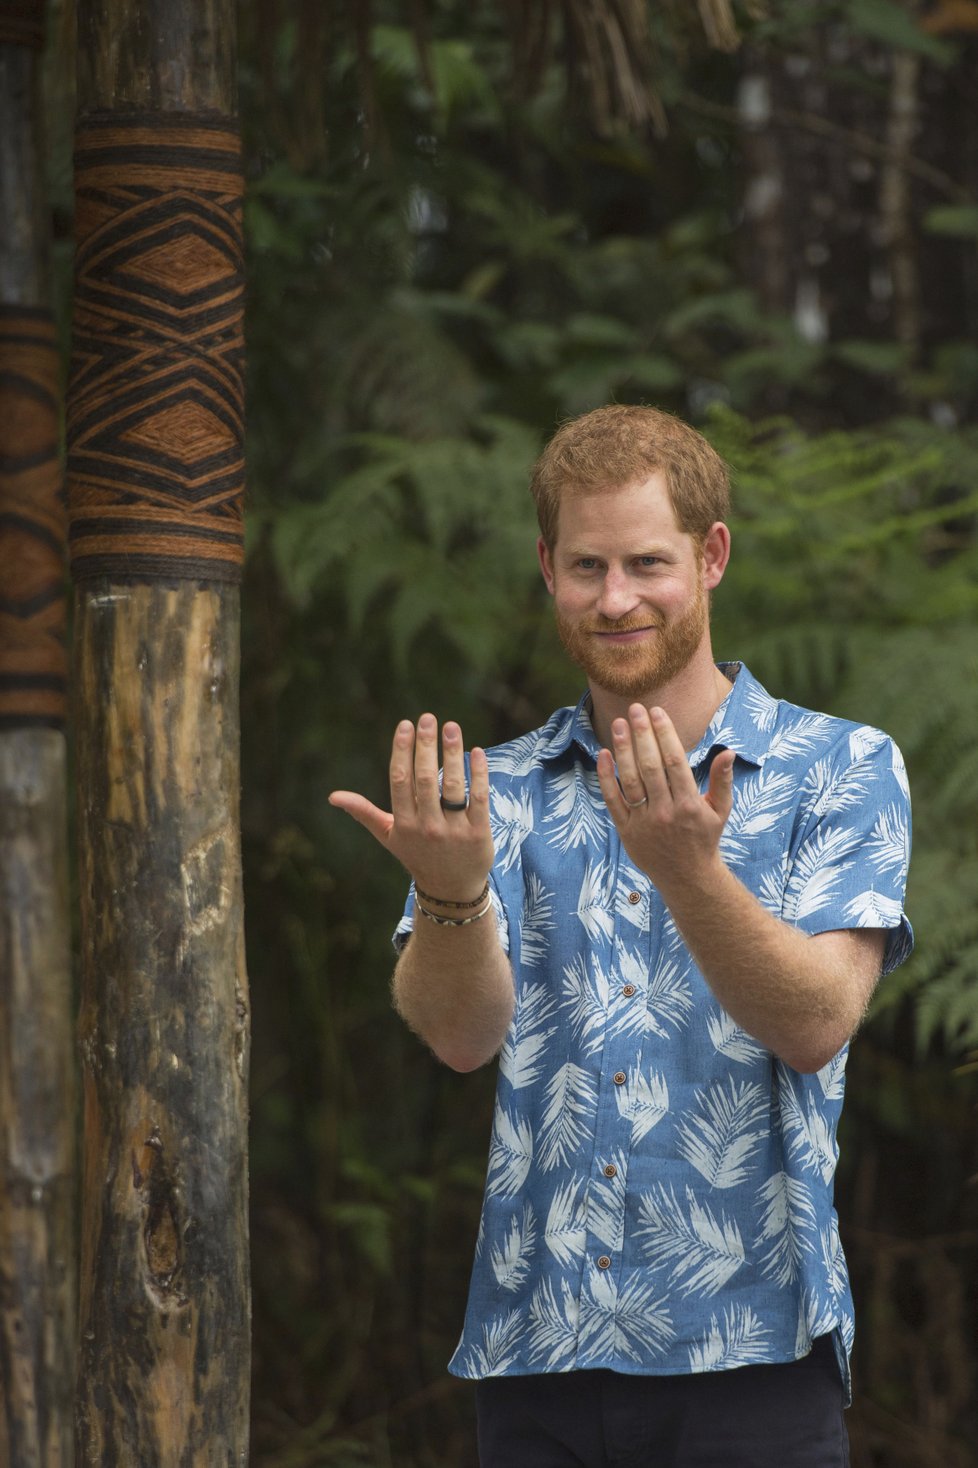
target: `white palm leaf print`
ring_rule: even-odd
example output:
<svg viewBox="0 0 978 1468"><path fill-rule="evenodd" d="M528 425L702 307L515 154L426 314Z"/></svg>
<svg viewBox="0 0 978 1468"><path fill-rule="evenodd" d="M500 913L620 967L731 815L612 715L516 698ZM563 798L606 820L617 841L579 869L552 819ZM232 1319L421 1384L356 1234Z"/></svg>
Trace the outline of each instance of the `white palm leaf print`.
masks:
<svg viewBox="0 0 978 1468"><path fill-rule="evenodd" d="M748 1164L763 1135L762 1126L766 1099L762 1087L756 1084L740 1083L731 1078L724 1084L716 1084L697 1094L698 1111L679 1126L677 1140L679 1151L712 1186L723 1188L736 1186L748 1177Z"/></svg>
<svg viewBox="0 0 978 1468"><path fill-rule="evenodd" d="M542 1058L557 1027L547 1023L555 1015L556 1001L545 982L526 985L520 993L515 1018L500 1055L499 1070L515 1091L535 1084L542 1072Z"/></svg>
<svg viewBox="0 0 978 1468"><path fill-rule="evenodd" d="M497 1282L504 1290L511 1291L518 1290L526 1280L531 1268L533 1254L536 1244L536 1222L531 1205L526 1203L520 1215L513 1215L507 1232L502 1234L500 1244L493 1248L490 1257L491 1266Z"/></svg>
<svg viewBox="0 0 978 1468"><path fill-rule="evenodd" d="M870 889L855 896L845 905L844 914L848 922L853 926L886 928L895 927L899 924L902 914L902 906L899 900Z"/></svg>
<svg viewBox="0 0 978 1468"><path fill-rule="evenodd" d="M667 1025L679 1031L687 1024L693 1007L693 995L684 973L685 966L681 958L673 958L663 949L648 980L647 1012L645 1022L646 1028L662 1038L668 1037ZM630 954L623 947L618 957L623 974L631 963L632 982L636 981L635 976L642 973L642 961L639 955Z"/></svg>
<svg viewBox="0 0 978 1468"><path fill-rule="evenodd" d="M561 1280L561 1300L558 1304L549 1280L543 1280L534 1292L529 1307L530 1356L535 1362L544 1358L547 1371L563 1370L571 1362L576 1352L579 1307L566 1282Z"/></svg>
<svg viewBox="0 0 978 1468"><path fill-rule="evenodd" d="M839 1053L815 1074L826 1100L842 1102L844 1096L845 1084L845 1072L849 1046L845 1045Z"/></svg>
<svg viewBox="0 0 978 1468"><path fill-rule="evenodd" d="M517 777L524 777L533 771L537 763L539 747L541 743L541 735L538 729L508 742L504 747L498 747L486 753L490 772Z"/></svg>
<svg viewBox="0 0 978 1468"><path fill-rule="evenodd" d="M611 1251L620 1250L623 1240L625 1205L625 1181L626 1159L624 1153L618 1151L610 1158L616 1169L615 1175L609 1179L604 1175L592 1180L588 1193L587 1208L587 1222L589 1230Z"/></svg>
<svg viewBox="0 0 978 1468"><path fill-rule="evenodd" d="M596 1083L587 1071L569 1061L557 1070L545 1092L547 1101L539 1134L538 1162L544 1171L549 1171L559 1165L565 1164L579 1152L591 1136L597 1104Z"/></svg>
<svg viewBox="0 0 978 1468"><path fill-rule="evenodd" d="M890 871L902 873L909 859L910 837L908 824L904 811L890 805L879 814L867 843L867 850L870 860L877 871L884 873Z"/></svg>
<svg viewBox="0 0 978 1468"><path fill-rule="evenodd" d="M566 1267L571 1265L583 1255L586 1241L586 1228L582 1194L586 1184L584 1178L574 1178L556 1189L549 1208L544 1231L544 1243L558 1263Z"/></svg>
<svg viewBox="0 0 978 1468"><path fill-rule="evenodd" d="M614 1089L620 1115L631 1123L633 1146L646 1136L669 1111L669 1093L665 1077L659 1072L651 1071L646 1076L639 1068L640 1056L636 1056L636 1067L628 1069L626 1082Z"/></svg>
<svg viewBox="0 0 978 1468"><path fill-rule="evenodd" d="M614 932L613 898L610 862L602 860L595 865L587 864L578 899L576 914L592 943L602 938L610 942Z"/></svg>
<svg viewBox="0 0 978 1468"><path fill-rule="evenodd" d="M821 1305L817 1298L807 1288L803 1293L799 1312L798 1327L796 1337L796 1350L799 1356L807 1352L812 1341L834 1329L836 1322L834 1308L829 1304Z"/></svg>
<svg viewBox="0 0 978 1468"><path fill-rule="evenodd" d="M771 1176L758 1191L758 1198L764 1209L755 1246L760 1251L767 1245L761 1260L762 1272L783 1288L797 1279L804 1254L813 1253L814 1243L810 1236L817 1227L816 1213L807 1188L803 1183L780 1171Z"/></svg>
<svg viewBox="0 0 978 1468"><path fill-rule="evenodd" d="M720 1009L709 1013L707 1020L708 1034L716 1052L722 1054L732 1061L748 1064L753 1063L765 1054L763 1047L741 1028L725 1010Z"/></svg>
<svg viewBox="0 0 978 1468"><path fill-rule="evenodd" d="M466 1375L480 1377L504 1374L517 1359L519 1340L525 1328L522 1312L517 1308L499 1315L482 1327L482 1346L473 1347L466 1360Z"/></svg>
<svg viewBox="0 0 978 1468"><path fill-rule="evenodd" d="M594 1054L604 1043L604 1028L610 995L610 978L595 956L591 955L590 971L583 955L577 954L571 964L564 966L560 1004L568 1022L575 1031L586 1054Z"/></svg>
<svg viewBox="0 0 978 1468"><path fill-rule="evenodd" d="M833 900L846 869L844 859L853 855L861 839L858 833L846 827L820 829L815 832L798 854L785 892L785 918L795 921L810 917Z"/></svg>
<svg viewBox="0 0 978 1468"><path fill-rule="evenodd" d="M556 927L553 915L553 895L545 886L537 874L530 871L526 876L523 908L521 922L521 962L526 967L534 967L543 962L547 955L549 941L546 935Z"/></svg>
<svg viewBox="0 0 978 1468"><path fill-rule="evenodd" d="M894 776L906 799L910 799L909 783L905 764L902 754L897 747L893 744L891 767Z"/></svg>
<svg viewBox="0 0 978 1468"><path fill-rule="evenodd" d="M726 859L743 861L750 856L752 844L756 838L774 829L788 802L794 798L797 784L796 776L762 770L734 791L734 805L721 839L720 848Z"/></svg>
<svg viewBox="0 0 978 1468"><path fill-rule="evenodd" d="M529 1121L511 1118L502 1106L497 1104L489 1153L487 1185L487 1193L492 1196L505 1197L518 1193L528 1174L533 1158L533 1136Z"/></svg>
<svg viewBox="0 0 978 1468"><path fill-rule="evenodd" d="M834 1214L827 1228L820 1231L820 1242L828 1289L837 1302L846 1289L847 1279L847 1270L836 1218Z"/></svg>
<svg viewBox="0 0 978 1468"><path fill-rule="evenodd" d="M778 1062L781 1083L779 1093L783 1130L786 1136L789 1154L800 1158L804 1169L820 1176L827 1183L834 1175L837 1160L837 1146L828 1122L816 1106L813 1099L809 1097L807 1114L803 1109L787 1076L783 1063Z"/></svg>
<svg viewBox="0 0 978 1468"><path fill-rule="evenodd" d="M777 916L781 915L784 898L784 864L782 859L777 865L762 872L756 891L757 898L765 908Z"/></svg>
<svg viewBox="0 0 978 1468"><path fill-rule="evenodd" d="M810 752L824 742L826 733L832 726L833 720L826 715L816 714L796 724L784 725L773 735L767 751L767 760L782 763L796 760Z"/></svg>
<svg viewBox="0 0 978 1468"><path fill-rule="evenodd" d="M500 873L507 873L519 859L522 843L534 828L534 817L531 795L525 789L517 796L511 796L494 789L491 794L490 823L495 852L496 867Z"/></svg>
<svg viewBox="0 0 978 1468"><path fill-rule="evenodd" d="M642 1273L636 1270L620 1291L610 1270L599 1271L592 1263L589 1267L589 1292L595 1309L586 1312L581 1324L581 1346L600 1355L618 1355L637 1361L650 1352L664 1353L676 1335L666 1301L658 1297Z"/></svg>
<svg viewBox="0 0 978 1468"><path fill-rule="evenodd" d="M862 726L850 734L848 743L851 762L856 762L874 753L888 742L888 736L877 729L869 726Z"/></svg>
<svg viewBox="0 0 978 1468"><path fill-rule="evenodd" d="M745 1249L737 1223L721 1214L719 1220L707 1205L699 1203L691 1189L686 1189L688 1214L684 1212L672 1189L661 1186L641 1196L639 1210L639 1226L634 1230L651 1262L658 1268L675 1260L668 1282L670 1289L678 1289L682 1295L698 1294L709 1296L717 1293L745 1262Z"/></svg>
<svg viewBox="0 0 978 1468"><path fill-rule="evenodd" d="M846 1312L842 1312L839 1324L847 1356L851 1355L854 1342L854 1321L851 1315Z"/></svg>
<svg viewBox="0 0 978 1468"><path fill-rule="evenodd" d="M764 733L772 729L776 722L779 710L779 703L758 686L752 684L747 686L744 705L755 727Z"/></svg>
<svg viewBox="0 0 978 1468"><path fill-rule="evenodd" d="M711 1316L711 1325L700 1344L689 1348L690 1371L695 1372L735 1368L764 1361L766 1357L765 1337L769 1332L749 1305L735 1305L724 1310L722 1327L716 1315Z"/></svg>
<svg viewBox="0 0 978 1468"><path fill-rule="evenodd" d="M552 779L549 788L551 793L548 812L544 818L544 824L554 826L547 838L549 843L564 852L581 845L595 847L604 844L610 822L595 773L586 773L576 765Z"/></svg>

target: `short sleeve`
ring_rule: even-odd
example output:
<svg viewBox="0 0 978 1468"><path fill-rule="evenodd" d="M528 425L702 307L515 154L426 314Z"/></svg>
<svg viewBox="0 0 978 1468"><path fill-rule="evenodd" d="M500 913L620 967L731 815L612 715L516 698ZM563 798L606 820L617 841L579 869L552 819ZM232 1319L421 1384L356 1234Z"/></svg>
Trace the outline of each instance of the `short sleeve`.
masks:
<svg viewBox="0 0 978 1468"><path fill-rule="evenodd" d="M831 774L816 794L799 842L792 855L785 890L783 918L810 934L839 929L874 928L889 930L882 973L890 973L909 956L913 947L913 933L904 909L911 840L911 816L908 784L902 755L892 740L878 729L853 728L842 747L836 749Z"/></svg>

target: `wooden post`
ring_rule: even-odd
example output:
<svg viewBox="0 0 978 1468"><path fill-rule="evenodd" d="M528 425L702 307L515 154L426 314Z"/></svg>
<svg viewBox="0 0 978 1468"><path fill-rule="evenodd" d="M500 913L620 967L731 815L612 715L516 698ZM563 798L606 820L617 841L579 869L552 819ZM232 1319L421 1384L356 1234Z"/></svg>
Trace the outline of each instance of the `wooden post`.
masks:
<svg viewBox="0 0 978 1468"><path fill-rule="evenodd" d="M59 441L60 360L50 305L49 238L40 129L40 50L43 39L43 2L0 5L0 708L0 1464L66 1468L73 1462L72 1417L75 1327L74 1024L71 984L67 862L65 706L66 698L64 519Z"/></svg>
<svg viewBox="0 0 978 1468"><path fill-rule="evenodd" d="M180 1468L246 1464L250 1362L246 1144L248 1021L240 868L238 663L243 466L241 184L235 114L233 0L79 0L75 306L68 414L69 543L75 583L74 662L83 964L81 1038L85 1093L77 1449L79 1464Z"/></svg>

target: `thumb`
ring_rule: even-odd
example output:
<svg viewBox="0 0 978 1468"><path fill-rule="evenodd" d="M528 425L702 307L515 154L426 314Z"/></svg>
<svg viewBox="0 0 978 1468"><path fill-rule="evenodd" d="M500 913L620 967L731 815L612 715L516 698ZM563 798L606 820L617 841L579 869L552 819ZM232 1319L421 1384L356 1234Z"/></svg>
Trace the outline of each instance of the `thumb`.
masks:
<svg viewBox="0 0 978 1468"><path fill-rule="evenodd" d="M708 802L725 824L729 816L732 808L732 775L736 756L733 750L725 749L715 757L711 766L707 798Z"/></svg>
<svg viewBox="0 0 978 1468"><path fill-rule="evenodd" d="M343 810L370 832L373 837L386 846L394 823L394 816L389 812L385 812L361 795L352 791L338 790L330 793L328 800L333 807Z"/></svg>

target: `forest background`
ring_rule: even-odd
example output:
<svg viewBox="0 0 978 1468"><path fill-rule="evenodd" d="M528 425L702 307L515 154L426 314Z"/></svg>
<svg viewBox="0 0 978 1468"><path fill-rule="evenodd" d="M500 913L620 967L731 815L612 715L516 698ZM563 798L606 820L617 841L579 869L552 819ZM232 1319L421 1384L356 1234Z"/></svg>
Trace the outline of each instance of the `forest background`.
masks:
<svg viewBox="0 0 978 1468"><path fill-rule="evenodd" d="M534 726L579 690L560 651L535 563L528 466L560 419L608 401L655 402L696 423L733 465L734 557L713 611L717 655L742 658L774 693L888 729L906 753L916 812L909 910L918 936L915 958L882 985L852 1054L837 1198L857 1303L853 1468L971 1468L978 1431L978 1139L978 617L978 3L875 0L528 5L440 0L334 6L318 0L244 0L241 6L240 102L248 173L249 513L242 684L244 869L254 1029L251 1138L255 1468L467 1468L475 1462L470 1389L444 1374L460 1326L491 1123L492 1072L459 1078L438 1066L389 1010L390 932L403 905L404 875L325 802L332 787L362 789L383 804L391 729L424 709L460 720L469 743L491 744ZM57 45L51 57L51 170L64 338L70 325L70 91Z"/></svg>

